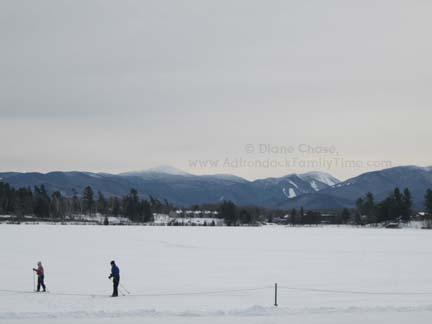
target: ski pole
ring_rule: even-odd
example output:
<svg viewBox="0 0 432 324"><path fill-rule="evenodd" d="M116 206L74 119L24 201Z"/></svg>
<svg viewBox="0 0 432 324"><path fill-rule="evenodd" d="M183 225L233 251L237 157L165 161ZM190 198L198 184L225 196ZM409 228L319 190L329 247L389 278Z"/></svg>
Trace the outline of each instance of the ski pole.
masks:
<svg viewBox="0 0 432 324"><path fill-rule="evenodd" d="M121 288L125 291L126 291L127 294L130 294L130 292L120 283Z"/></svg>
<svg viewBox="0 0 432 324"><path fill-rule="evenodd" d="M121 289L118 289L120 293L122 296L126 296L126 295L120 287L119 288Z"/></svg>
<svg viewBox="0 0 432 324"><path fill-rule="evenodd" d="M36 286L35 275L34 271L32 271L33 279L33 289L34 287L33 291L35 292L36 290Z"/></svg>

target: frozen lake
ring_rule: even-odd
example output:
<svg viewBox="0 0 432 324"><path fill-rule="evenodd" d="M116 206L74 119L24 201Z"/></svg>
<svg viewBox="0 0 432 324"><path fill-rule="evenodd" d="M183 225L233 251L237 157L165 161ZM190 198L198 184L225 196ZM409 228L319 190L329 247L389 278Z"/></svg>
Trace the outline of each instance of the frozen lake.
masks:
<svg viewBox="0 0 432 324"><path fill-rule="evenodd" d="M298 323L431 323L432 316L432 232L412 229L397 230L350 228L300 228L278 227L244 228L210 227L130 227L27 225L0 225L0 240L1 246L0 323L144 323L285 323L289 321ZM131 294L110 299L111 284L107 277L110 271L109 263L114 258L121 270L121 282ZM44 263L48 294L32 294L33 286L32 269L40 259ZM279 307L274 307L274 293L273 284L277 282L279 286Z"/></svg>

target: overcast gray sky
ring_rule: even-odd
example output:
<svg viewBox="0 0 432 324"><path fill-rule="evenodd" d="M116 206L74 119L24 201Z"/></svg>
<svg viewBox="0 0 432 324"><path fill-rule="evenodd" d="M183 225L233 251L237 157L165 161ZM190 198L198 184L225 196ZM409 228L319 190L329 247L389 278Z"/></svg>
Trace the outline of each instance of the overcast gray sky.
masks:
<svg viewBox="0 0 432 324"><path fill-rule="evenodd" d="M432 165L430 150L432 110L432 44L430 40L432 2L416 0L308 1L234 0L118 1L0 0L0 171L28 171L81 170L111 172L146 169L161 164L171 165L193 173L233 173L250 179L319 169L343 178L381 167L376 161L390 161L392 165ZM339 159L362 161L362 167L313 166L299 162L332 159L337 155L300 152L299 144L336 148ZM235 161L241 158L250 161L298 159L290 167L227 166L226 160ZM287 154L260 152L261 144L271 144L273 149L291 147L295 150ZM190 161L220 159L218 167L193 167Z"/></svg>

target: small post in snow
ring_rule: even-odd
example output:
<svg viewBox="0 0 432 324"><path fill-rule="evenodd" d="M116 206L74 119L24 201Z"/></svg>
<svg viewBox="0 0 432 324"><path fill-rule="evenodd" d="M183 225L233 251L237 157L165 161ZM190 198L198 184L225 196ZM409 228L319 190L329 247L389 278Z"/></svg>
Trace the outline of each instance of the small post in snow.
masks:
<svg viewBox="0 0 432 324"><path fill-rule="evenodd" d="M275 300L274 305L276 307L278 306L278 302L277 297L278 299L278 293L277 295L278 291L278 285L279 284L275 283L275 298L274 296Z"/></svg>

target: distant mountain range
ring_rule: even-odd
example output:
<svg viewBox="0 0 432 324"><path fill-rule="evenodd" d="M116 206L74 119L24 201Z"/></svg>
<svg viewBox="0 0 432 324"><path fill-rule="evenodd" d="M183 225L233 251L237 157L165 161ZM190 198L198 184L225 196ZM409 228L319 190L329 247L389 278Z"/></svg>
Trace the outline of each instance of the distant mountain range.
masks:
<svg viewBox="0 0 432 324"><path fill-rule="evenodd" d="M174 168L165 166L144 171L115 174L83 172L20 173L16 172L0 173L0 181L6 182L15 187L32 187L36 185L44 185L50 193L57 190L70 197L76 191L79 195L85 187L89 185L96 191L100 191L107 196L117 196L124 195L132 188L137 189L141 196L146 197L152 196L161 199L165 199L179 206L187 206L204 203L213 203L225 200L230 200L240 205L253 205L272 208L289 209L303 207L307 209L332 209L354 206L356 199L368 192L373 192L378 201L383 198L396 187L404 188L408 187L412 192L415 206L422 209L424 193L427 189L432 187L432 167L404 166L365 173L342 182L331 175L323 172L310 172L302 174L292 174L278 178L269 178L250 181L237 176L224 174L208 175L193 175Z"/></svg>

